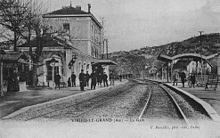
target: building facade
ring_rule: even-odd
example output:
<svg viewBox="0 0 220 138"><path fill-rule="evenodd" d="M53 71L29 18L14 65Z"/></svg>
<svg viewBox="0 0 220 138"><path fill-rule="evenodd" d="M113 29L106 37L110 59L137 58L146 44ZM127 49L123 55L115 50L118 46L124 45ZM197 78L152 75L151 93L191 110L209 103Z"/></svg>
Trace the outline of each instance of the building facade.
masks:
<svg viewBox="0 0 220 138"><path fill-rule="evenodd" d="M52 29L52 30L61 32L65 35L65 39L69 40L72 44L72 45L86 54L95 58L100 58L103 51L103 41L102 26L99 22L90 11L90 5L88 5L88 12L83 11L80 6L75 7L75 8L71 6L62 8L62 9L46 14L43 16L44 22L48 24Z"/></svg>
<svg viewBox="0 0 220 138"><path fill-rule="evenodd" d="M78 82L78 76L82 68L86 74L87 70L90 74L92 71L92 64L95 63L101 59L103 52L103 41L102 26L99 22L90 11L91 6L88 4L88 12L82 11L80 6L74 7L70 6L57 10L47 14L43 15L43 22L49 26L51 32L57 32L48 38L44 44L43 52L39 62L43 64L38 67L38 85L53 85L53 73L56 74L58 73L61 77L61 82L67 82L73 72L77 75L77 84ZM28 51L29 46L22 46L18 48L23 51ZM52 59L56 61L56 63L52 65L51 63ZM108 66L102 66L106 69L108 69ZM35 45L33 41L31 42Z"/></svg>

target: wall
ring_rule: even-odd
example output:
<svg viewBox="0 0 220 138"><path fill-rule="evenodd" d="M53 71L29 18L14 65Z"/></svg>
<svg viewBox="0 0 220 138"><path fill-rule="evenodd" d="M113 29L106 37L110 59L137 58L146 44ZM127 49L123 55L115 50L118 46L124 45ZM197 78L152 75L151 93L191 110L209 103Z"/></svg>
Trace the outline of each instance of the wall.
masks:
<svg viewBox="0 0 220 138"><path fill-rule="evenodd" d="M44 21L51 26L52 30L54 31L63 32L60 34L65 35L66 35L65 38L70 40L73 44L73 46L88 54L88 50L89 34L89 27L90 17L69 17L67 18L44 18ZM70 25L70 30L64 33L63 24L65 23L69 23ZM70 37L67 36L69 35Z"/></svg>
<svg viewBox="0 0 220 138"><path fill-rule="evenodd" d="M92 56L98 58L102 55L100 54L103 54L102 50L103 44L102 28L101 28L98 26L97 25L93 20L90 20L90 38L91 54ZM96 49L97 53L97 54L94 52ZM92 50L93 49L95 50Z"/></svg>
<svg viewBox="0 0 220 138"><path fill-rule="evenodd" d="M69 32L64 33L70 35L70 37L66 36L64 37L72 42L73 46L77 48L83 52L96 58L100 58L101 57L103 44L102 29L89 17L67 17L65 18L44 18L44 21L48 24L50 25L52 30L62 32L63 30L63 25L64 23L68 23L70 24L70 28ZM96 55L95 52L92 51L96 51ZM95 50L92 49L97 49Z"/></svg>

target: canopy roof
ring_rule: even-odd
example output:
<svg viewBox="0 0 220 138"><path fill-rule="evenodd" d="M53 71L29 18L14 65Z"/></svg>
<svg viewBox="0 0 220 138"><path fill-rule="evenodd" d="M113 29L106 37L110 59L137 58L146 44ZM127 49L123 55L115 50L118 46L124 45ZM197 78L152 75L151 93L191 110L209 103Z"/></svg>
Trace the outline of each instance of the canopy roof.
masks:
<svg viewBox="0 0 220 138"><path fill-rule="evenodd" d="M209 59L210 59L216 56L216 54L208 56L201 55L196 53L185 53L183 54L179 54L172 57L165 55L160 55L156 58L159 60L167 62L172 62L174 60L184 58L193 58L195 60L200 60L202 59L206 61Z"/></svg>
<svg viewBox="0 0 220 138"><path fill-rule="evenodd" d="M68 48L70 49L75 47L71 46L72 45L67 42L69 41L66 41L56 36L46 36L44 37L43 37L42 41L44 41L44 47L62 47L68 49ZM32 40L31 39L30 45L32 45L32 47L38 47L38 42L36 38ZM30 46L26 43L24 44L17 47L28 47Z"/></svg>
<svg viewBox="0 0 220 138"><path fill-rule="evenodd" d="M97 60L91 65L95 65L93 66L98 65L117 65L117 63L111 60Z"/></svg>
<svg viewBox="0 0 220 138"><path fill-rule="evenodd" d="M4 63L14 63L15 62L24 63L27 58L26 55L23 54L18 52L8 52L0 54L0 61L2 61Z"/></svg>
<svg viewBox="0 0 220 138"><path fill-rule="evenodd" d="M189 61L198 61L202 60L206 62L212 67L212 66L208 60L218 55L219 54L215 54L208 56L206 56L195 53L186 53L182 54L176 55L172 57L165 55L159 55L157 58L158 60L166 62L171 62L175 60L180 59L180 60L183 59L187 59Z"/></svg>

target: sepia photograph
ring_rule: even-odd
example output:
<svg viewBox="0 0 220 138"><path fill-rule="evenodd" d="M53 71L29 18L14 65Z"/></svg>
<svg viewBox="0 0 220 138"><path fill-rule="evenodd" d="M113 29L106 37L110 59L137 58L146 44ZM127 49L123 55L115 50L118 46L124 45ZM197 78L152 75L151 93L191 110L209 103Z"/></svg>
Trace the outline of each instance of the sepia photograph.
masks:
<svg viewBox="0 0 220 138"><path fill-rule="evenodd" d="M0 138L220 138L220 31L220 0L214 0L78 0L0 0Z"/></svg>

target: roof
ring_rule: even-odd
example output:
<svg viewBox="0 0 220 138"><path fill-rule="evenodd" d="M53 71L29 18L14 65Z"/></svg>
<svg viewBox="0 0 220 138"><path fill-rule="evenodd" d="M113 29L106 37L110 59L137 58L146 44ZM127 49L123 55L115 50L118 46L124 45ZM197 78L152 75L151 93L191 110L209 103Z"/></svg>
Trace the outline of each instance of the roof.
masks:
<svg viewBox="0 0 220 138"><path fill-rule="evenodd" d="M23 63L25 60L26 56L21 53L17 52L10 52L8 53L0 54L0 61L3 61L5 63L9 63L18 62Z"/></svg>
<svg viewBox="0 0 220 138"><path fill-rule="evenodd" d="M217 57L215 56L219 56L220 53L218 53L211 55L207 56L207 59L211 59Z"/></svg>
<svg viewBox="0 0 220 138"><path fill-rule="evenodd" d="M69 48L73 48L67 41L63 40L62 39L55 36L46 36L46 38L45 36L43 40L44 42L44 47L58 47ZM30 45L31 43L32 47L37 47L38 44L36 38L32 40L31 39ZM24 44L17 47L29 47L27 44L27 43Z"/></svg>
<svg viewBox="0 0 220 138"><path fill-rule="evenodd" d="M98 61L94 61L96 62L91 65L117 65L117 63L111 60L96 60Z"/></svg>
<svg viewBox="0 0 220 138"><path fill-rule="evenodd" d="M192 58L201 59L202 57L203 60L207 60L211 57L202 55L195 53L185 53L183 54L179 54L172 57L165 55L160 55L156 58L159 60L167 62L170 62L176 59L187 57L185 58Z"/></svg>
<svg viewBox="0 0 220 138"><path fill-rule="evenodd" d="M159 60L167 62L171 62L172 61L172 57L170 57L166 55L160 55L156 58Z"/></svg>
<svg viewBox="0 0 220 138"><path fill-rule="evenodd" d="M210 56L206 56L194 53L186 53L182 54L179 54L172 57L165 55L160 55L156 58L159 60L167 62L172 62L174 60L181 58L193 58L193 59L198 61L198 60L202 59L207 62L210 66L213 66L209 63L208 59L212 58L212 57L217 55L215 54Z"/></svg>
<svg viewBox="0 0 220 138"><path fill-rule="evenodd" d="M59 15L57 14L62 15L78 14L87 14L89 13L82 10L80 9L82 8L75 8L71 6L67 6L69 7L65 7L61 9L48 13L50 15Z"/></svg>
<svg viewBox="0 0 220 138"><path fill-rule="evenodd" d="M59 18L74 17L90 17L101 29L102 27L102 25L100 23L95 17L92 13L83 11L80 7L77 7L75 8L71 6L67 6L69 7L65 7L61 9L48 13L43 15L43 18Z"/></svg>

